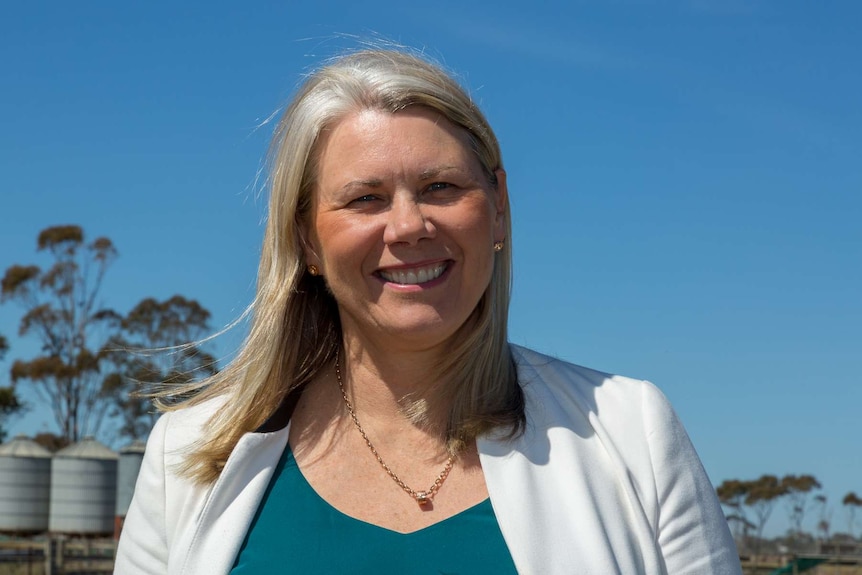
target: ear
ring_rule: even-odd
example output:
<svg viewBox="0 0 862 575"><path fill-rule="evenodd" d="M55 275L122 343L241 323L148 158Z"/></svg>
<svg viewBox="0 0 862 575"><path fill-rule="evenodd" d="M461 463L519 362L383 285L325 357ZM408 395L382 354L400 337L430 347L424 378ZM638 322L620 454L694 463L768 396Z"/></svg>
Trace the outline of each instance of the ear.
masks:
<svg viewBox="0 0 862 575"><path fill-rule="evenodd" d="M318 255L319 251L317 247L316 239L307 222L302 218L297 217L296 221L303 258L303 261L306 266L311 265L321 268L321 261Z"/></svg>
<svg viewBox="0 0 862 575"><path fill-rule="evenodd" d="M494 191L494 203L496 211L494 233L494 241L505 241L506 228L505 221L505 216L508 209L508 193L506 175L506 171L501 168L494 171L497 181L497 185Z"/></svg>

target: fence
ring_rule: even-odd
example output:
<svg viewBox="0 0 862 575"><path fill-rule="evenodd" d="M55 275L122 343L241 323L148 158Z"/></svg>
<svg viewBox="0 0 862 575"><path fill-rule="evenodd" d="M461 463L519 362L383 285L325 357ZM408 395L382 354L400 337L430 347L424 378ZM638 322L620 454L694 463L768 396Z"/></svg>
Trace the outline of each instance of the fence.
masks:
<svg viewBox="0 0 862 575"><path fill-rule="evenodd" d="M52 538L39 540L10 540L0 541L0 575L103 575L112 573L116 548L116 541L109 539L75 539Z"/></svg>
<svg viewBox="0 0 862 575"><path fill-rule="evenodd" d="M807 555L803 559L815 559L822 560L822 563L805 568L798 567L794 570L790 565L796 563L801 557L794 555L762 555L758 556L742 554L740 558L744 575L768 575L778 572L783 568L782 573L812 575L862 575L862 555Z"/></svg>

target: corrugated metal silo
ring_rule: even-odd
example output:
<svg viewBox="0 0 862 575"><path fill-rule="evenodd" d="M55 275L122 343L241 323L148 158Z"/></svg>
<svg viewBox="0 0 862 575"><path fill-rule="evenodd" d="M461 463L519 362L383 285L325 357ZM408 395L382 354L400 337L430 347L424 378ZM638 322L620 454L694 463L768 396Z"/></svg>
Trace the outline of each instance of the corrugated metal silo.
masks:
<svg viewBox="0 0 862 575"><path fill-rule="evenodd" d="M136 441L120 450L118 469L116 509L115 537L119 536L123 521L128 511L132 499L137 478L142 462L146 446L144 441Z"/></svg>
<svg viewBox="0 0 862 575"><path fill-rule="evenodd" d="M53 532L84 534L111 534L114 530L114 516L116 501L118 455L92 437L88 437L57 452L52 459L51 472L51 502L49 528Z"/></svg>
<svg viewBox="0 0 862 575"><path fill-rule="evenodd" d="M0 531L23 533L42 532L48 530L50 492L51 466L51 452L25 436L17 436L6 444L0 445Z"/></svg>

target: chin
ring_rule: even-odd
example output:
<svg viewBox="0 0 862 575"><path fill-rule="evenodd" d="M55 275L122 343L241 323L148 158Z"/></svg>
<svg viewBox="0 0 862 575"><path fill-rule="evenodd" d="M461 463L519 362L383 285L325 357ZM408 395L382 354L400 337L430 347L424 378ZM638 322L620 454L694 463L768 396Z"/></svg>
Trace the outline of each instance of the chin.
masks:
<svg viewBox="0 0 862 575"><path fill-rule="evenodd" d="M387 336L397 343L397 347L410 347L418 349L429 349L446 343L453 338L462 324L454 326L443 325L439 322L433 322L411 323L407 325L394 326L386 332Z"/></svg>

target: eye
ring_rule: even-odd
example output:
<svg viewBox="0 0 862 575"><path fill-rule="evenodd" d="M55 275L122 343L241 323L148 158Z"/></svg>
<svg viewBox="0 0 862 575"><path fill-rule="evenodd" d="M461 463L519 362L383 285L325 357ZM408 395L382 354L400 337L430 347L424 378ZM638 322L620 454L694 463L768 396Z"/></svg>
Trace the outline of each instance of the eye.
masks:
<svg viewBox="0 0 862 575"><path fill-rule="evenodd" d="M367 194L358 197L352 200L351 203L365 203L374 201L378 199L377 196L371 194Z"/></svg>
<svg viewBox="0 0 862 575"><path fill-rule="evenodd" d="M445 182L434 182L427 187L428 191L437 191L449 189L453 187L452 184Z"/></svg>
<svg viewBox="0 0 862 575"><path fill-rule="evenodd" d="M442 202L447 203L457 201L464 193L466 188L461 185L448 181L436 181L427 186L423 193L427 201L434 202Z"/></svg>

